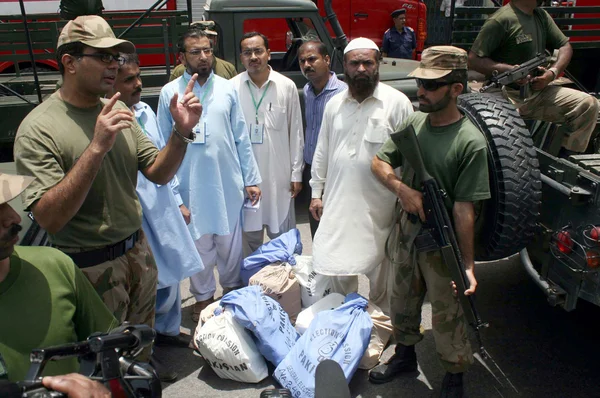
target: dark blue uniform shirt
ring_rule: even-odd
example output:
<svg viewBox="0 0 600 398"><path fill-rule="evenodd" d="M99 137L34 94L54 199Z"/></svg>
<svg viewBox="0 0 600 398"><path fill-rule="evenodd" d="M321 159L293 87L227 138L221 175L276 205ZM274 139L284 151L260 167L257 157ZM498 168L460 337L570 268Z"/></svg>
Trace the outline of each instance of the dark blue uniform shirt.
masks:
<svg viewBox="0 0 600 398"><path fill-rule="evenodd" d="M389 28L384 34L382 52L386 52L388 57L399 58L412 59L412 55L413 51L416 47L416 37L413 29L405 26L401 33L395 27Z"/></svg>

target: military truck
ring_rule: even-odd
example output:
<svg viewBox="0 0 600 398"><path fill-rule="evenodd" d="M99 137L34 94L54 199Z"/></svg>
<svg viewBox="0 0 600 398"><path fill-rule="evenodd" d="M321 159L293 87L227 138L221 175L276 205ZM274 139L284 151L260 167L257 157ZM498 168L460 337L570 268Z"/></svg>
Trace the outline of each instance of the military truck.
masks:
<svg viewBox="0 0 600 398"><path fill-rule="evenodd" d="M549 140L548 132L557 126L537 125L526 125L512 105L495 96L472 92L461 96L459 105L464 113L480 128L488 143L490 178L492 198L478 205L476 225L476 260L487 261L505 258L521 251L526 268L549 296L551 303L572 311L579 297L600 305L600 283L598 269L588 266L596 257L588 257L586 251L595 249L579 238L580 233L592 238L592 232L585 227L587 223L600 225L598 202L600 198L600 155L582 155L560 160L553 155L557 140ZM205 18L215 21L219 35L216 55L236 65L238 71L243 69L240 59L239 41L253 20L260 19L284 20L292 34L292 44L286 52L272 55L271 66L294 81L302 94L301 88L306 82L297 63L298 49L304 40L316 37L325 44L331 57L331 68L343 79L343 49L347 41L329 1L326 5L327 18L322 18L316 5L309 0L211 0ZM407 75L418 65L416 61L384 58L380 67L380 80L405 93L417 107L416 82ZM43 232L34 223L23 244L44 244ZM158 86L146 92L144 100L154 105ZM329 35L325 22L330 23L335 37ZM528 251L535 262L530 261Z"/></svg>

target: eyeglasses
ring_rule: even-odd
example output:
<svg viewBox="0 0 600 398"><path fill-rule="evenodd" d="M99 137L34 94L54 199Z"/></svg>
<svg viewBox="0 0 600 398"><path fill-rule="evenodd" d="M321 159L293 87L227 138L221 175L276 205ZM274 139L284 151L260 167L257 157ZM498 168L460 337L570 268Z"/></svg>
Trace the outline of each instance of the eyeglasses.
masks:
<svg viewBox="0 0 600 398"><path fill-rule="evenodd" d="M439 89L441 87L449 85L456 83L457 82L439 81L441 80L429 79L421 79L417 78L416 80L418 88L419 87L423 87L425 90L430 91L435 91Z"/></svg>
<svg viewBox="0 0 600 398"><path fill-rule="evenodd" d="M188 51L184 51L182 52L187 53L194 57L198 56L202 53L203 53L208 56L212 54L213 53L213 49L211 48L202 48L200 49L192 49Z"/></svg>
<svg viewBox="0 0 600 398"><path fill-rule="evenodd" d="M99 59L104 63L106 64L110 64L113 60L117 62L118 62L118 64L122 66L124 64L125 60L124 58L117 54L118 55L107 53L93 53L91 54L80 53L76 54L72 54L72 56L79 57L93 57Z"/></svg>
<svg viewBox="0 0 600 398"><path fill-rule="evenodd" d="M241 52L241 55L245 57L250 57L254 54L258 56L264 55L263 54L267 51L263 48L257 48L253 49L248 49Z"/></svg>

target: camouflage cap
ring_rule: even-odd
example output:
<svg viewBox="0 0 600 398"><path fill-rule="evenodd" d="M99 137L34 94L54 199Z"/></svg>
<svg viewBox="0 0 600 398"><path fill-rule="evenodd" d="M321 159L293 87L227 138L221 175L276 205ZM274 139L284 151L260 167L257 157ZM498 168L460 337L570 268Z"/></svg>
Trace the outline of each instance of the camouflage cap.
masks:
<svg viewBox="0 0 600 398"><path fill-rule="evenodd" d="M35 177L14 175L4 173L0 173L0 204L3 204L13 199L17 196L29 186Z"/></svg>
<svg viewBox="0 0 600 398"><path fill-rule="evenodd" d="M451 46L435 46L425 49L421 55L421 59L419 67L410 73L408 76L424 79L437 79L446 76L454 70L467 70L467 53L463 49Z"/></svg>
<svg viewBox="0 0 600 398"><path fill-rule="evenodd" d="M85 16L80 16L75 19L70 21L64 26L58 39L57 47L70 43L79 42L94 48L115 48L120 52L127 53L131 53L135 52L135 47L132 42L116 38L110 26L102 17L89 15Z"/></svg>
<svg viewBox="0 0 600 398"><path fill-rule="evenodd" d="M208 35L212 35L216 36L219 34L214 30L216 25L214 21L198 21L191 23L190 27L191 26L197 28L203 31Z"/></svg>

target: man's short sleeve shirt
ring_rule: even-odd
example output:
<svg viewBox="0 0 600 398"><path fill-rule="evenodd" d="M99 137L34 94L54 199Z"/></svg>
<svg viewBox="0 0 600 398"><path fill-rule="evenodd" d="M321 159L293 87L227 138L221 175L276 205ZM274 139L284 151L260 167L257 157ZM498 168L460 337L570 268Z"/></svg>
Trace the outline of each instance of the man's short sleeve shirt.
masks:
<svg viewBox="0 0 600 398"><path fill-rule="evenodd" d="M107 153L87 195L80 209L61 231L50 235L53 244L65 247L90 248L106 246L121 241L141 227L142 215L141 207L135 190L138 171L152 165L159 151L145 135L137 123L132 123L131 127L124 129L118 134L111 150ZM55 93L31 112L23 121L18 129L14 148L15 160L18 173L35 177L35 181L23 192L22 197L25 207L29 208L47 192L62 180L73 167L90 143L94 135L96 120L103 106L99 103L96 107L85 109L77 108L65 102ZM116 102L114 109L127 108L122 102Z"/></svg>
<svg viewBox="0 0 600 398"><path fill-rule="evenodd" d="M568 39L560 30L546 11L539 8L535 9L533 15L525 14L510 3L500 9L486 20L471 49L478 57L489 57L495 61L513 65L521 64L535 57L538 53L542 53L546 50L552 51L568 43Z"/></svg>
<svg viewBox="0 0 600 398"><path fill-rule="evenodd" d="M413 29L405 26L401 33L394 27L387 30L384 35L382 51L386 53L388 57L410 59L412 59L412 55L413 51L416 47L416 37Z"/></svg>
<svg viewBox="0 0 600 398"><path fill-rule="evenodd" d="M401 129L411 124L415 130L421 150L426 168L448 195L447 207L451 208L453 202L473 202L490 198L489 181L487 162L487 148L485 139L481 132L465 117L451 125L440 127L434 127L430 125L426 113L418 112L410 115ZM377 154L380 159L388 163L394 168L403 166L403 157L391 138L385 143ZM414 189L420 189L421 183L416 177L410 178L413 173L409 171L410 167L403 167L402 181Z"/></svg>

